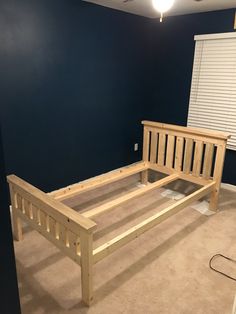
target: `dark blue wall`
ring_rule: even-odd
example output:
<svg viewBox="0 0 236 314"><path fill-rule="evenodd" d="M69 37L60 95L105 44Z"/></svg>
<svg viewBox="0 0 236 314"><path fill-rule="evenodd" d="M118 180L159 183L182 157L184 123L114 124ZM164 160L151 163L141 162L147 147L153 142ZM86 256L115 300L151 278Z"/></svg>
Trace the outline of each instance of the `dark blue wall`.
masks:
<svg viewBox="0 0 236 314"><path fill-rule="evenodd" d="M151 83L152 85L150 94L148 112L146 118L169 123L174 123L186 126L187 120L189 99L194 51L194 35L201 34L227 32L234 31L233 29L235 10L225 10L206 13L165 18L163 24L156 19L152 21L150 40L152 47L151 51L153 52L152 58L153 62ZM223 179L224 182L228 182L232 184L236 184L236 152L231 150L227 150Z"/></svg>
<svg viewBox="0 0 236 314"><path fill-rule="evenodd" d="M16 270L13 247L13 240L11 230L10 214L9 210L8 193L8 189L6 179L5 166L3 149L1 131L0 127L0 189L1 187L0 200L1 216L0 223L0 242L1 252L0 275L0 293L1 297L0 306L0 313L5 314L16 314L20 313L20 306L18 289L17 284Z"/></svg>
<svg viewBox="0 0 236 314"><path fill-rule="evenodd" d="M141 131L140 121L144 116L147 94L149 70L147 64L150 50L148 49L149 23L148 19L112 10L75 0L42 0L38 1L28 0L0 0L0 62L1 114L7 171L19 175L33 184L46 190L54 189L135 161L140 158L139 153L133 153L133 144L140 139Z"/></svg>
<svg viewBox="0 0 236 314"><path fill-rule="evenodd" d="M193 35L201 33L232 31L233 19L233 10L185 16L166 18L162 24L157 21L74 0L20 0L0 0L0 68L1 116L7 172L16 174L45 190L52 190L140 159L140 153L133 153L133 144L141 141L141 119L149 119L182 124L186 123L188 103L194 47ZM229 182L236 183L236 170L231 169L236 153L228 152L226 160L226 168L224 179Z"/></svg>

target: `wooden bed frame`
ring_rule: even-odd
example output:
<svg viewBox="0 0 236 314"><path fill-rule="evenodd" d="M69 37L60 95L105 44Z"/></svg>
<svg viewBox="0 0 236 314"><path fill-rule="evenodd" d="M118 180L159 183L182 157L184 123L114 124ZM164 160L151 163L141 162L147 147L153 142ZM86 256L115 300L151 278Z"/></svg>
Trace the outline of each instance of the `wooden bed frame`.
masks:
<svg viewBox="0 0 236 314"><path fill-rule="evenodd" d="M25 221L55 245L74 261L81 266L82 300L89 306L93 298L93 265L124 245L179 211L193 202L209 194L210 198L209 209L216 211L217 207L227 140L231 136L226 133L216 131L178 126L148 121L143 121L144 128L143 143L143 160L139 162L69 186L47 194L14 175L8 176L11 198L13 230L16 240L22 240L22 229L21 220ZM201 186L198 190L153 215L106 243L94 249L93 244L93 234L96 228L96 224L92 218L132 199L179 179L185 180ZM65 205L61 201L78 195L86 191L106 185L137 173L141 173L141 181L144 186L88 211L81 214ZM167 176L153 183L148 183L148 169L166 174Z"/></svg>

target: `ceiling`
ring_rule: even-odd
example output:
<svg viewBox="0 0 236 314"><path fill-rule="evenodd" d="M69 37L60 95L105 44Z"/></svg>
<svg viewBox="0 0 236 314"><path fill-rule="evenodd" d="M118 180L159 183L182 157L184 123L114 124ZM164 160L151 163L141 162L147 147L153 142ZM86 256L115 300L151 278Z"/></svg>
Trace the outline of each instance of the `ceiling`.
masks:
<svg viewBox="0 0 236 314"><path fill-rule="evenodd" d="M210 11L226 9L232 8L236 8L236 0L197 0L199 1L193 0L176 0L173 6L170 10L166 15L178 15ZM154 10L152 4L152 0L125 0L126 2L123 0L83 0L89 2L119 10L124 11L135 14L145 16L150 18L154 18L159 17L159 13Z"/></svg>

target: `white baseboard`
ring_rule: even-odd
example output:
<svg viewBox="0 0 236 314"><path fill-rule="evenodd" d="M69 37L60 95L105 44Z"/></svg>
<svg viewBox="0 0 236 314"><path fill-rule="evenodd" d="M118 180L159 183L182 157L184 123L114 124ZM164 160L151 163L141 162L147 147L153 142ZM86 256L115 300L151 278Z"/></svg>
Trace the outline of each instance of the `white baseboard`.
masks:
<svg viewBox="0 0 236 314"><path fill-rule="evenodd" d="M236 186L234 185L229 184L225 183L221 183L221 188L236 192Z"/></svg>

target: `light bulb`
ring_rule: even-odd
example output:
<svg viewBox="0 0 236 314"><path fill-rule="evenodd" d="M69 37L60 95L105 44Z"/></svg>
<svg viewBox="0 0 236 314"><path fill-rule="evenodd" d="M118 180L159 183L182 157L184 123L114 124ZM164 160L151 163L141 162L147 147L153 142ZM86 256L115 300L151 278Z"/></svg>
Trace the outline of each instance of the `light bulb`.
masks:
<svg viewBox="0 0 236 314"><path fill-rule="evenodd" d="M174 0L152 0L153 6L158 12L163 13L164 13L169 10L172 6L174 2Z"/></svg>

